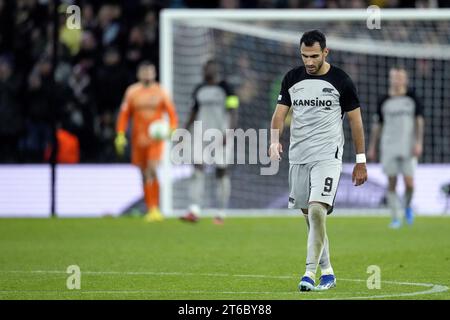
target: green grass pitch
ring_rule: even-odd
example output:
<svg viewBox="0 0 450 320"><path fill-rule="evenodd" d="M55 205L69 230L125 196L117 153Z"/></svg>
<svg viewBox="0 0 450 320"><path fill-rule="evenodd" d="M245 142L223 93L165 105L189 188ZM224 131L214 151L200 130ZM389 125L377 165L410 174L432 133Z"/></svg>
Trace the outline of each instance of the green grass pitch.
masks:
<svg viewBox="0 0 450 320"><path fill-rule="evenodd" d="M327 222L332 262L337 278L337 287L325 292L298 293L297 285L304 270L306 247L306 228L302 216L279 218L229 218L223 226L214 225L207 217L195 224L187 224L172 218L160 223L149 224L138 218L60 219L0 219L0 299L203 299L265 299L281 300L298 299L450 299L450 219L445 217L418 217L413 226L406 226L399 230L388 230L388 217L330 217ZM65 284L69 275L66 271L69 265L79 265L81 272L81 290L69 290ZM377 265L381 271L381 289L367 289L367 279L372 275L366 272L370 265Z"/></svg>

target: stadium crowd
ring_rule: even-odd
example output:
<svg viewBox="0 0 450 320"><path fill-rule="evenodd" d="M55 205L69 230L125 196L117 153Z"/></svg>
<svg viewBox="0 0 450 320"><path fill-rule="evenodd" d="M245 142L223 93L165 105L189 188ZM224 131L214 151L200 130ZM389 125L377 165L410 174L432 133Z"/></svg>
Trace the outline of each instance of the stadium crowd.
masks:
<svg viewBox="0 0 450 320"><path fill-rule="evenodd" d="M60 162L120 162L114 151L115 121L125 88L135 80L135 68L143 60L154 61L158 68L159 54L159 11L164 8L364 8L373 3L382 7L440 7L448 5L448 1L362 0L343 1L305 0L203 0L199 1L189 0L155 1L149 0L106 1L62 1L60 6L58 55L54 78L52 74L52 41L53 35L52 0L0 0L0 142L0 163L38 163L48 161L52 138L52 123L57 123L59 142L68 144L66 149L70 156L66 159L59 159ZM81 29L69 29L66 25L66 9L71 3L81 6Z"/></svg>

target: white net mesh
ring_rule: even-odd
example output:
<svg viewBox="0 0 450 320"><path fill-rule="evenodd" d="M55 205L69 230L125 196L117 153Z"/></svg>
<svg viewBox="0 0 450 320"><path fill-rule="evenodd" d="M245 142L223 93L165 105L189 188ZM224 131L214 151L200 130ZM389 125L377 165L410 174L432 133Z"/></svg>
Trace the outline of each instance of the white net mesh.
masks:
<svg viewBox="0 0 450 320"><path fill-rule="evenodd" d="M301 63L298 45L302 32L312 29L320 29L326 34L328 47L330 48L329 62L342 68L351 76L359 92L367 141L378 98L387 91L387 78L389 67L395 64L404 65L409 72L411 85L422 100L425 107L425 133L423 162L429 163L450 162L450 86L450 21L385 21L379 30L368 30L365 20L340 22L334 21L317 22L287 21L259 21L211 20L205 18L175 21L173 26L174 74L173 94L182 124L186 123L193 89L202 79L202 64L210 57L219 61L223 77L234 87L241 103L239 110L239 127L245 130L249 128L269 128L282 77L288 70ZM288 163L286 159L281 162L280 173L275 176L260 176L258 165L235 165L230 167L232 182L231 208L286 208L288 193L287 187ZM339 205L347 207L377 207L384 193L383 187L373 185L370 192L363 196L351 197L350 177L343 174L340 190L349 190L336 198ZM188 178L174 180L173 208L185 208L189 205ZM354 155L348 124L345 120L344 128L347 141L343 158L344 162L354 162ZM205 206L214 206L214 175L210 174L206 184ZM282 138L285 149L288 150L288 127Z"/></svg>

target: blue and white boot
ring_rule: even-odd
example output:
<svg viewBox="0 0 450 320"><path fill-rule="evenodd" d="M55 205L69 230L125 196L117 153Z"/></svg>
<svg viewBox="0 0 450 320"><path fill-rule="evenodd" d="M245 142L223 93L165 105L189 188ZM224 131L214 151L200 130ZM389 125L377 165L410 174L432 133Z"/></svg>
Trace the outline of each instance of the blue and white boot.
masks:
<svg viewBox="0 0 450 320"><path fill-rule="evenodd" d="M336 287L336 278L333 274L329 274L327 275L322 275L320 278L320 282L316 289L317 290L321 291L330 289Z"/></svg>
<svg viewBox="0 0 450 320"><path fill-rule="evenodd" d="M399 219L393 219L389 226L389 228L394 229L398 229L400 228L402 223L401 222Z"/></svg>
<svg viewBox="0 0 450 320"><path fill-rule="evenodd" d="M313 291L315 288L314 284L315 284L314 280L311 278L307 276L303 276L298 286L298 289L303 292L306 291Z"/></svg>
<svg viewBox="0 0 450 320"><path fill-rule="evenodd" d="M412 225L414 221L414 216L413 211L411 207L407 207L405 210L405 218L406 222L408 225Z"/></svg>

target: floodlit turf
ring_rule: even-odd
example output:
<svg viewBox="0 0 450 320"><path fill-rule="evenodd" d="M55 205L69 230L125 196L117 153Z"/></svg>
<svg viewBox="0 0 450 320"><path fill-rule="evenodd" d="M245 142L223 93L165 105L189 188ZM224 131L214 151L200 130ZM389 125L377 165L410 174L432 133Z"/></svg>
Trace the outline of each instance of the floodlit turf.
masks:
<svg viewBox="0 0 450 320"><path fill-rule="evenodd" d="M344 218L331 216L328 221L328 233L331 245L332 262L337 278L337 287L326 292L298 293L297 285L304 268L306 249L306 230L303 218L229 218L223 226L213 225L211 219L204 219L196 224L189 224L170 218L162 223L148 224L139 218L63 219L0 219L0 299L283 299L347 299L351 298L378 299L450 299L450 229L450 219L445 217L417 218L414 225L397 230L388 229L388 218ZM69 265L78 265L81 270L81 290L68 290L66 286L66 270ZM368 290L366 281L369 276L367 269L372 264L381 268L381 289Z"/></svg>

